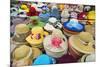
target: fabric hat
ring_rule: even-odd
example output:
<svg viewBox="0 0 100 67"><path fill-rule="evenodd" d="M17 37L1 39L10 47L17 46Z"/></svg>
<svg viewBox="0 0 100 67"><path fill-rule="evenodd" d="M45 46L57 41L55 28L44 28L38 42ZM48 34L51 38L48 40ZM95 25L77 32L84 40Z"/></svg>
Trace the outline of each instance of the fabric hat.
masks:
<svg viewBox="0 0 100 67"><path fill-rule="evenodd" d="M55 59L45 54L41 54L43 55L38 56L35 61L34 61L32 65L41 65L50 64L54 64L55 63ZM45 58L45 59L44 60L44 58Z"/></svg>
<svg viewBox="0 0 100 67"><path fill-rule="evenodd" d="M67 44L67 40L65 36L64 36L60 30L56 29L52 31L54 32L52 34L45 37L43 42L44 48L47 54L51 56L52 57L58 58L62 56L67 53L67 47L68 49Z"/></svg>

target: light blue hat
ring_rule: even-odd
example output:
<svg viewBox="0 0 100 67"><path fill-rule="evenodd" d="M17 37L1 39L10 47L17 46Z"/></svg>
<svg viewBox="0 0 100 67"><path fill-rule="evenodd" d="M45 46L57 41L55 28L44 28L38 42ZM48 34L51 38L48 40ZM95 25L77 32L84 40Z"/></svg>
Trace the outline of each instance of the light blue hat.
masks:
<svg viewBox="0 0 100 67"><path fill-rule="evenodd" d="M42 65L51 64L55 64L56 63L55 59L45 54L43 54L39 56L36 58L36 61L35 59L32 65Z"/></svg>

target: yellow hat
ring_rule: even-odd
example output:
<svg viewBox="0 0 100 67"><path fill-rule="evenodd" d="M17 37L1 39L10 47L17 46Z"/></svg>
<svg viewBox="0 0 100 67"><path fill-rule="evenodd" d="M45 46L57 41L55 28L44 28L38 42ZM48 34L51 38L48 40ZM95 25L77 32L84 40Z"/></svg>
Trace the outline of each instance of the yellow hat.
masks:
<svg viewBox="0 0 100 67"><path fill-rule="evenodd" d="M95 19L95 11L89 11L87 17L89 19Z"/></svg>
<svg viewBox="0 0 100 67"><path fill-rule="evenodd" d="M32 28L31 32L36 34L39 33L43 34L44 31L42 27L37 26L33 28Z"/></svg>
<svg viewBox="0 0 100 67"><path fill-rule="evenodd" d="M44 31L42 27L36 26L38 27L33 27L31 31L33 33L29 35L26 39L27 42L30 43L31 46L37 46L35 45L39 46L43 41L44 35Z"/></svg>
<svg viewBox="0 0 100 67"><path fill-rule="evenodd" d="M65 7L65 5L63 4L58 4L59 9L62 11Z"/></svg>
<svg viewBox="0 0 100 67"><path fill-rule="evenodd" d="M29 7L28 9L27 5L23 4L22 6L21 4L21 9L27 11L25 12L29 12Z"/></svg>
<svg viewBox="0 0 100 67"><path fill-rule="evenodd" d="M28 8L27 5L23 4L22 6L21 4L21 9L27 9Z"/></svg>
<svg viewBox="0 0 100 67"><path fill-rule="evenodd" d="M18 24L17 26L16 24L15 31L17 34L21 34L29 32L29 29L27 25L25 24Z"/></svg>
<svg viewBox="0 0 100 67"><path fill-rule="evenodd" d="M89 11L87 15L88 23L89 21L92 25L95 21L96 15L95 16L95 11Z"/></svg>

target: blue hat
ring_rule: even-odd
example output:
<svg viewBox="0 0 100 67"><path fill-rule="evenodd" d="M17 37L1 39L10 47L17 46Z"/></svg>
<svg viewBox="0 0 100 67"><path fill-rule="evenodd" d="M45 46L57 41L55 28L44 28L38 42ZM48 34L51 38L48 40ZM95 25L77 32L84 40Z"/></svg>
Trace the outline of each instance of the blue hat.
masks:
<svg viewBox="0 0 100 67"><path fill-rule="evenodd" d="M66 22L63 23L63 27L68 30L76 32L80 32L84 30L84 25L79 22L75 19L71 19L73 20L70 20Z"/></svg>
<svg viewBox="0 0 100 67"><path fill-rule="evenodd" d="M35 59L32 65L41 65L50 64L54 64L55 63L55 59L54 59L51 57L45 54L43 54L39 56L36 58L36 61Z"/></svg>

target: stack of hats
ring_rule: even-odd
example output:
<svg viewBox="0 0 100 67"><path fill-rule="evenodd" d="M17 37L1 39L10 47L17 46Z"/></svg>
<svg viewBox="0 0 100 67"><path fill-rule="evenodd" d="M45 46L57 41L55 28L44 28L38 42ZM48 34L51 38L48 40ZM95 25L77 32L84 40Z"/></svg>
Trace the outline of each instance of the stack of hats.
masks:
<svg viewBox="0 0 100 67"><path fill-rule="evenodd" d="M58 58L62 56L67 53L67 47L68 49L67 40L66 38L59 29L56 29L52 31L54 32L50 35L46 36L43 42L44 48L47 54L52 57Z"/></svg>
<svg viewBox="0 0 100 67"><path fill-rule="evenodd" d="M41 48L44 46L42 44L44 37L48 35L48 32L44 31L42 27L38 26L34 27L33 27L31 31L31 33L26 39L26 40L32 47L36 47Z"/></svg>
<svg viewBox="0 0 100 67"><path fill-rule="evenodd" d="M32 56L33 53L31 48L25 45L22 46L20 46L20 47L15 49L12 54L13 61L12 66L17 67L26 65L30 65L32 61L31 62Z"/></svg>
<svg viewBox="0 0 100 67"><path fill-rule="evenodd" d="M57 5L54 5L51 7L50 16L54 17L58 19L60 19L60 13L58 8Z"/></svg>
<svg viewBox="0 0 100 67"><path fill-rule="evenodd" d="M39 15L40 22L41 21L47 23L48 20L50 16L50 12L48 10L48 6L46 5L44 5L40 8L42 8L42 11Z"/></svg>
<svg viewBox="0 0 100 67"><path fill-rule="evenodd" d="M11 5L11 31L10 31L12 35L11 38L11 43L10 45L11 49L10 53L11 59L11 66L14 67L19 67L32 65L31 66L37 65L56 64L65 63L82 62L86 62L95 61L95 20L95 15L94 6L89 5L73 4L67 4L40 2L24 2L20 1L16 2L16 1L12 4Z"/></svg>
<svg viewBox="0 0 100 67"><path fill-rule="evenodd" d="M12 36L11 41L12 43L20 45L21 44L27 44L26 39L25 41L26 37L30 34L30 31L27 25L25 24L20 24L16 25L15 29L15 33L13 37Z"/></svg>
<svg viewBox="0 0 100 67"><path fill-rule="evenodd" d="M70 37L69 38L69 52L75 59L79 59L82 55L86 54L90 54L94 53L95 50L94 45L95 47L94 42L93 36L89 33L87 32L81 32L81 33L77 35L73 35Z"/></svg>
<svg viewBox="0 0 100 67"><path fill-rule="evenodd" d="M12 56L12 60L13 58L12 62L13 60L12 66L17 67L31 65L33 60L33 59L37 58L40 54L41 56L41 51L37 48L32 48L28 46L24 45L22 45L18 47L13 51Z"/></svg>
<svg viewBox="0 0 100 67"><path fill-rule="evenodd" d="M66 7L61 13L61 21L62 23L67 22L70 15L68 9Z"/></svg>
<svg viewBox="0 0 100 67"><path fill-rule="evenodd" d="M40 13L39 15L39 19L43 22L47 23L48 20L50 16L50 13L46 12L48 13Z"/></svg>
<svg viewBox="0 0 100 67"><path fill-rule="evenodd" d="M83 31L84 29L84 25L80 23L79 23L77 19L71 19L68 21L63 23L63 31L65 35L69 36L77 34Z"/></svg>
<svg viewBox="0 0 100 67"><path fill-rule="evenodd" d="M54 17L50 17L48 20L48 24L47 22L46 25L44 27L45 30L49 32L51 32L56 28L61 29L62 28L62 24L58 21L60 20L56 20L58 19Z"/></svg>

